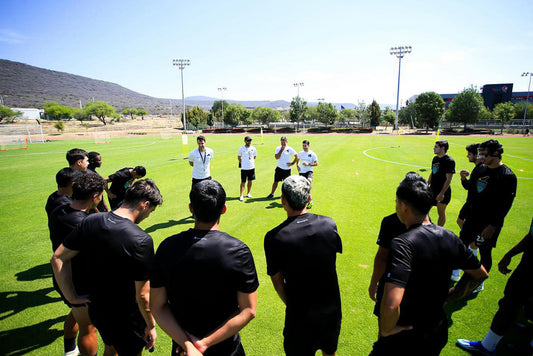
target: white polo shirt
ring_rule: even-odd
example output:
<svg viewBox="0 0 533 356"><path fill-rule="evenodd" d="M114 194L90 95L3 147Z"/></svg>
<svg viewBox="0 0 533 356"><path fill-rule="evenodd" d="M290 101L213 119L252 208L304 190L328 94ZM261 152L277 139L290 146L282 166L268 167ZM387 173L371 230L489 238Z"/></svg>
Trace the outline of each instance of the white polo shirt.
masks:
<svg viewBox="0 0 533 356"><path fill-rule="evenodd" d="M193 166L192 177L196 179L203 179L211 176L210 171L210 160L214 157L214 153L212 149L205 147L205 152L200 152L197 148L190 152L188 158L189 162L193 162Z"/></svg>
<svg viewBox="0 0 533 356"><path fill-rule="evenodd" d="M289 146L285 146L284 150L280 157L277 161L277 167L282 168L280 169L288 170L292 167L286 164L292 162L291 158L291 154L293 156L297 154L297 153L293 148ZM279 152L282 146L280 144L275 150L275 151L276 156Z"/></svg>
<svg viewBox="0 0 533 356"><path fill-rule="evenodd" d="M238 156L241 157L241 169L244 170L250 170L255 168L255 158L257 155L257 151L255 147L251 145L247 148L244 144L239 150L238 152Z"/></svg>
<svg viewBox="0 0 533 356"><path fill-rule="evenodd" d="M300 163L300 173L306 173L310 171L313 171L313 167L308 165L303 165L304 162L308 164L311 164L318 161L317 155L311 150L307 151L309 152L302 151L298 153L298 157L301 162Z"/></svg>

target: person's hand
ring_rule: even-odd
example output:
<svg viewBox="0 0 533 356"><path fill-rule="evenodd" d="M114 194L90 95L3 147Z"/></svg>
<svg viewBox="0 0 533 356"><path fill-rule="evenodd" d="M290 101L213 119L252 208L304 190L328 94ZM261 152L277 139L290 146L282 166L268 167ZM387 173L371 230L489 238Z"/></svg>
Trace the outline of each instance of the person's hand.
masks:
<svg viewBox="0 0 533 356"><path fill-rule="evenodd" d="M185 343L185 350L182 350L180 354L180 356L182 355L185 356L200 356L204 354L198 350L194 345L192 342L188 341L186 342Z"/></svg>
<svg viewBox="0 0 533 356"><path fill-rule="evenodd" d="M298 164L297 167L297 169L300 173L301 168Z"/></svg>
<svg viewBox="0 0 533 356"><path fill-rule="evenodd" d="M468 177L470 173L468 173L470 172L466 170L462 170L461 169L460 174L461 179L466 179L466 177Z"/></svg>
<svg viewBox="0 0 533 356"><path fill-rule="evenodd" d="M438 203L439 203L444 200L444 195L443 193L439 193L436 197L437 198L435 198Z"/></svg>
<svg viewBox="0 0 533 356"><path fill-rule="evenodd" d="M157 338L157 334L156 329L154 324L154 327L152 327L146 326L145 331L144 339L146 342L145 350L152 350L154 347Z"/></svg>
<svg viewBox="0 0 533 356"><path fill-rule="evenodd" d="M369 296L374 302L376 302L377 286L377 284L371 283L369 286L368 290Z"/></svg>
<svg viewBox="0 0 533 356"><path fill-rule="evenodd" d="M187 335L192 343L193 343L194 347L202 354L208 349L208 347L203 340L198 339L197 337L187 332Z"/></svg>
<svg viewBox="0 0 533 356"><path fill-rule="evenodd" d="M393 329L387 332L384 332L380 330L379 334L381 335L379 336L385 337L397 334L403 331L410 330L414 329L413 328L413 326L402 326L396 325Z"/></svg>
<svg viewBox="0 0 533 356"><path fill-rule="evenodd" d="M512 270L508 268L509 265L511 261L511 257L504 255L498 264L498 269L501 273L505 275L512 271Z"/></svg>
<svg viewBox="0 0 533 356"><path fill-rule="evenodd" d="M115 199L117 196L113 193L109 191L107 194L109 199Z"/></svg>
<svg viewBox="0 0 533 356"><path fill-rule="evenodd" d="M302 162L302 163L304 166L308 166L310 165L306 162Z"/></svg>
<svg viewBox="0 0 533 356"><path fill-rule="evenodd" d="M490 225L489 225L481 232L480 236L486 240L490 240L494 235L495 230L496 230L494 226Z"/></svg>

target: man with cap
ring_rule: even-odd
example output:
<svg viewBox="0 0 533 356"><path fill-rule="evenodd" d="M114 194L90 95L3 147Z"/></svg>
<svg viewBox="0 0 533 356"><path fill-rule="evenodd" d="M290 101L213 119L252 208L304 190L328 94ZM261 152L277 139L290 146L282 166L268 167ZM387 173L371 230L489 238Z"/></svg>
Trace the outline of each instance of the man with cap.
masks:
<svg viewBox="0 0 533 356"><path fill-rule="evenodd" d="M286 136L282 136L280 140L281 142L280 146L276 147L275 152L275 158L277 161L277 166L275 172L274 181L272 187L271 193L267 197L267 199L272 199L277 188L278 184L291 175L291 166L298 162L298 155L296 151L291 147L287 145L288 140ZM291 155L295 157L291 162Z"/></svg>
<svg viewBox="0 0 533 356"><path fill-rule="evenodd" d="M252 138L249 135L244 138L245 145L241 146L238 152L238 156L239 166L241 169L240 197L239 200L242 201L244 200L244 192L246 181L248 181L247 188L247 193L246 197L250 198L252 197L251 193L252 181L255 180L255 159L257 156L257 151L255 147L251 145Z"/></svg>

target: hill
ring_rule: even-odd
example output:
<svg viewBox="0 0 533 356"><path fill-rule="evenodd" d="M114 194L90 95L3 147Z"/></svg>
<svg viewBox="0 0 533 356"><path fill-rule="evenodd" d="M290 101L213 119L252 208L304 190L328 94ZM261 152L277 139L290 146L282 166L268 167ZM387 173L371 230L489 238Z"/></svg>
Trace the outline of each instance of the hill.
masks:
<svg viewBox="0 0 533 356"><path fill-rule="evenodd" d="M114 83L62 72L45 69L18 62L0 59L0 93L3 97L6 106L22 108L41 108L45 102L54 102L73 107L79 107L81 100L82 106L91 101L105 101L114 107L117 112L130 107L146 109L150 114L168 114L170 110L169 99L152 97L133 91ZM290 106L290 102L284 100L268 101L261 100L253 101L225 100L230 103L238 103L248 108L252 108L260 106L276 109L287 110ZM216 98L202 96L186 97L186 107L197 105L207 110L211 108ZM336 107L354 108L354 104L346 103L334 103ZM181 108L181 101L174 100L175 105ZM316 106L318 102L308 102L308 106ZM172 111L178 112L175 106Z"/></svg>

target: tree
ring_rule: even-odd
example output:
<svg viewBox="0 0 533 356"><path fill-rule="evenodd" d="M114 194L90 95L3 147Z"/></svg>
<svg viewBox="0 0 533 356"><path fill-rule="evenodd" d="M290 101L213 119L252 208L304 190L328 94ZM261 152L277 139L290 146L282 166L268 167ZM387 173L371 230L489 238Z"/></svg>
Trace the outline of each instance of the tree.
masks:
<svg viewBox="0 0 533 356"><path fill-rule="evenodd" d="M20 111L16 111L16 112L6 106L0 105L0 122L6 119L6 121L11 121L16 117L21 115L22 114Z"/></svg>
<svg viewBox="0 0 533 356"><path fill-rule="evenodd" d="M193 108L187 110L186 119L187 122L192 125L196 128L198 129L201 124L207 122L208 113L206 112L198 106L194 106Z"/></svg>
<svg viewBox="0 0 533 356"><path fill-rule="evenodd" d="M211 110L211 111L215 116L218 121L221 121L222 119L222 109L223 107L225 111L228 106L229 106L228 102L224 100L218 100L213 103Z"/></svg>
<svg viewBox="0 0 533 356"><path fill-rule="evenodd" d="M326 104L322 102L318 102L317 108L318 120L322 123L327 127L334 124L338 116L338 113L335 107L330 103Z"/></svg>
<svg viewBox="0 0 533 356"><path fill-rule="evenodd" d="M252 121L259 122L264 125L268 125L270 122L274 122L279 120L281 118L281 114L276 110L270 108L260 107L255 107L251 113L251 115Z"/></svg>
<svg viewBox="0 0 533 356"><path fill-rule="evenodd" d="M374 100L373 100L369 108L370 120L370 121L371 126L378 126L381 116L381 109L378 103Z"/></svg>
<svg viewBox="0 0 533 356"><path fill-rule="evenodd" d="M409 125L410 128L420 127L418 116L418 115L415 108L414 103L409 103L408 106L401 108L398 113L398 119L399 125Z"/></svg>
<svg viewBox="0 0 533 356"><path fill-rule="evenodd" d="M482 96L478 93L477 93L475 88L471 87L472 88L466 88L453 99L446 113L446 119L451 122L459 123L463 123L465 130L468 123L476 123L479 119L479 117L483 110L484 104Z"/></svg>
<svg viewBox="0 0 533 356"><path fill-rule="evenodd" d="M72 117L77 120L81 122L79 123L83 123L83 121L90 119L90 115L88 115L85 111L85 110L77 108L72 108Z"/></svg>
<svg viewBox="0 0 533 356"><path fill-rule="evenodd" d="M215 117L213 113L211 112L209 112L208 115L207 120L206 122L208 126L212 127L214 125L215 121Z"/></svg>
<svg viewBox="0 0 533 356"><path fill-rule="evenodd" d="M73 108L61 105L55 102L48 102L43 105L43 107L45 112L50 118L55 119L69 119L72 117L73 113Z"/></svg>
<svg viewBox="0 0 533 356"><path fill-rule="evenodd" d="M395 112L391 109L390 108L386 108L385 112L382 116L383 121L385 122L386 127L386 129L389 123L392 126L394 126L396 120L396 116Z"/></svg>
<svg viewBox="0 0 533 356"><path fill-rule="evenodd" d="M247 118L247 116L246 109L240 104L230 104L224 111L224 123L232 127L234 127L238 125L240 121L241 121Z"/></svg>
<svg viewBox="0 0 533 356"><path fill-rule="evenodd" d="M369 117L367 110L367 107L364 101L358 101L357 106L356 104L356 109L358 113L358 117L361 125L364 126Z"/></svg>
<svg viewBox="0 0 533 356"><path fill-rule="evenodd" d="M339 122L344 124L348 124L357 120L357 111L353 109L342 109L339 113L337 120Z"/></svg>
<svg viewBox="0 0 533 356"><path fill-rule="evenodd" d="M307 113L309 120L314 124L317 120L318 122L318 116L317 107L308 107Z"/></svg>
<svg viewBox="0 0 533 356"><path fill-rule="evenodd" d="M524 116L525 106L526 108L526 103L525 101L521 101L514 104L515 115L514 119L523 120ZM528 102L526 118L528 120L533 120L533 104L529 103Z"/></svg>
<svg viewBox="0 0 533 356"><path fill-rule="evenodd" d="M127 108L122 111L123 116L124 115L129 115L132 120L134 119L133 115L137 115L138 113L136 109L132 108Z"/></svg>
<svg viewBox="0 0 533 356"><path fill-rule="evenodd" d="M492 114L493 118L501 122L501 133L503 133L504 124L508 122L515 117L515 110L513 104L510 102L506 102L504 103L498 103L495 107Z"/></svg>
<svg viewBox="0 0 533 356"><path fill-rule="evenodd" d="M88 115L93 115L99 119L104 125L107 125L106 117L111 117L115 114L115 110L112 106L105 102L89 102L86 106L85 110Z"/></svg>
<svg viewBox="0 0 533 356"><path fill-rule="evenodd" d="M445 109L445 105L444 101L440 95L434 92L424 92L417 97L414 104L416 112L422 126L425 126L427 132L430 127L436 127L439 123L443 116Z"/></svg>
<svg viewBox="0 0 533 356"><path fill-rule="evenodd" d="M148 112L146 110L142 109L137 109L137 115L140 115L142 120L144 120L144 116L148 114Z"/></svg>
<svg viewBox="0 0 533 356"><path fill-rule="evenodd" d="M308 117L308 113L307 102L303 100L298 96L291 101L289 113L289 120L292 122L296 122L297 126L297 131L299 127L299 122L304 120Z"/></svg>
<svg viewBox="0 0 533 356"><path fill-rule="evenodd" d="M65 127L64 121L60 120L57 120L59 121L55 122L54 127L55 128L57 129L59 133L62 133L64 131Z"/></svg>

